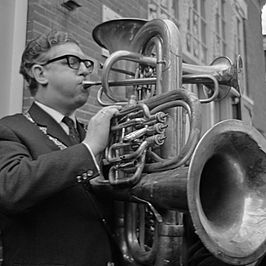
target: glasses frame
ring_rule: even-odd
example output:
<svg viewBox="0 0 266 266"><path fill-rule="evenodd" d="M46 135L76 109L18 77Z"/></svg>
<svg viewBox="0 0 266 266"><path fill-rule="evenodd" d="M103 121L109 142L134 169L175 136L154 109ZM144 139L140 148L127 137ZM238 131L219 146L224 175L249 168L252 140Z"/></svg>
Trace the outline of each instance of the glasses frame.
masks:
<svg viewBox="0 0 266 266"><path fill-rule="evenodd" d="M44 66L51 63L64 59L66 59L68 64L69 68L76 70L79 70L80 68L80 64L83 63L89 72L90 73L92 73L94 68L94 62L92 60L88 59L82 59L75 55L67 54L65 55L61 55L63 56L56 57L45 62L45 63L41 65ZM79 63L78 67L76 68L72 66L69 60L70 60L70 57L73 57L77 59ZM89 65L87 66L86 62L89 62Z"/></svg>

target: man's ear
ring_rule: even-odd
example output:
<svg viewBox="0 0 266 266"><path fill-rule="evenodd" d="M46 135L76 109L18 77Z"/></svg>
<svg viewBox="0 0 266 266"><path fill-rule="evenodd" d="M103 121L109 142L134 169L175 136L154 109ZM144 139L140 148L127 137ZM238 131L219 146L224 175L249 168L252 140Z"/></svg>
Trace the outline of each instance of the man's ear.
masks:
<svg viewBox="0 0 266 266"><path fill-rule="evenodd" d="M31 70L32 72L32 74L37 82L40 84L45 85L48 83L48 79L46 77L45 73L45 69L43 68L44 67L38 64L34 64L36 65L33 65Z"/></svg>

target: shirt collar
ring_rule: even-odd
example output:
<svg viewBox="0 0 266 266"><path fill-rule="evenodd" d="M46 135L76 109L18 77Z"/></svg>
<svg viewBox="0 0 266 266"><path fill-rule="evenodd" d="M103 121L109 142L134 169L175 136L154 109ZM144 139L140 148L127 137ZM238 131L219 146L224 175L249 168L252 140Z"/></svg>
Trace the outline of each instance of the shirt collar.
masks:
<svg viewBox="0 0 266 266"><path fill-rule="evenodd" d="M46 112L55 120L60 124L65 115L64 115L56 110L46 105L35 100L35 103ZM68 116L74 121L76 127L76 120L75 113L72 113L72 114Z"/></svg>

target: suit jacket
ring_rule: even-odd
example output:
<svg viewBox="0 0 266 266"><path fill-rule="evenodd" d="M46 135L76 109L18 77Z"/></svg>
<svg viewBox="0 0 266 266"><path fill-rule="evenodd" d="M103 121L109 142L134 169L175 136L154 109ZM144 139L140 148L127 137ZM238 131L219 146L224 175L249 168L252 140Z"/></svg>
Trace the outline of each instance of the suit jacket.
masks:
<svg viewBox="0 0 266 266"><path fill-rule="evenodd" d="M2 235L4 266L14 265L19 266L25 265L30 266L57 266L61 265L76 266L104 266L111 260L111 249L107 233L96 211L95 205L102 206L101 202L97 202L96 198L84 188L85 184L77 182L76 177L88 172L94 176L98 175L97 168L88 149L81 143L62 150L40 130L39 126L46 130L48 134L68 146L70 145L70 139L58 123L37 105L33 104L28 112L36 124L30 121L21 114L6 117L0 120L0 211L1 215L0 222ZM84 138L85 133L79 124L78 129Z"/></svg>

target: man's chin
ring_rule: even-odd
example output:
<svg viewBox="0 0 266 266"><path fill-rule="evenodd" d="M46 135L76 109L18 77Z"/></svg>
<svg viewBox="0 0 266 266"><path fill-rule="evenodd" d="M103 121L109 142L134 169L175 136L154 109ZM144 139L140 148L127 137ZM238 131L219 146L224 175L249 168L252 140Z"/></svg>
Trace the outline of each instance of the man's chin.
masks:
<svg viewBox="0 0 266 266"><path fill-rule="evenodd" d="M88 96L86 97L81 97L76 103L76 108L79 108L86 104L87 100L88 100Z"/></svg>

